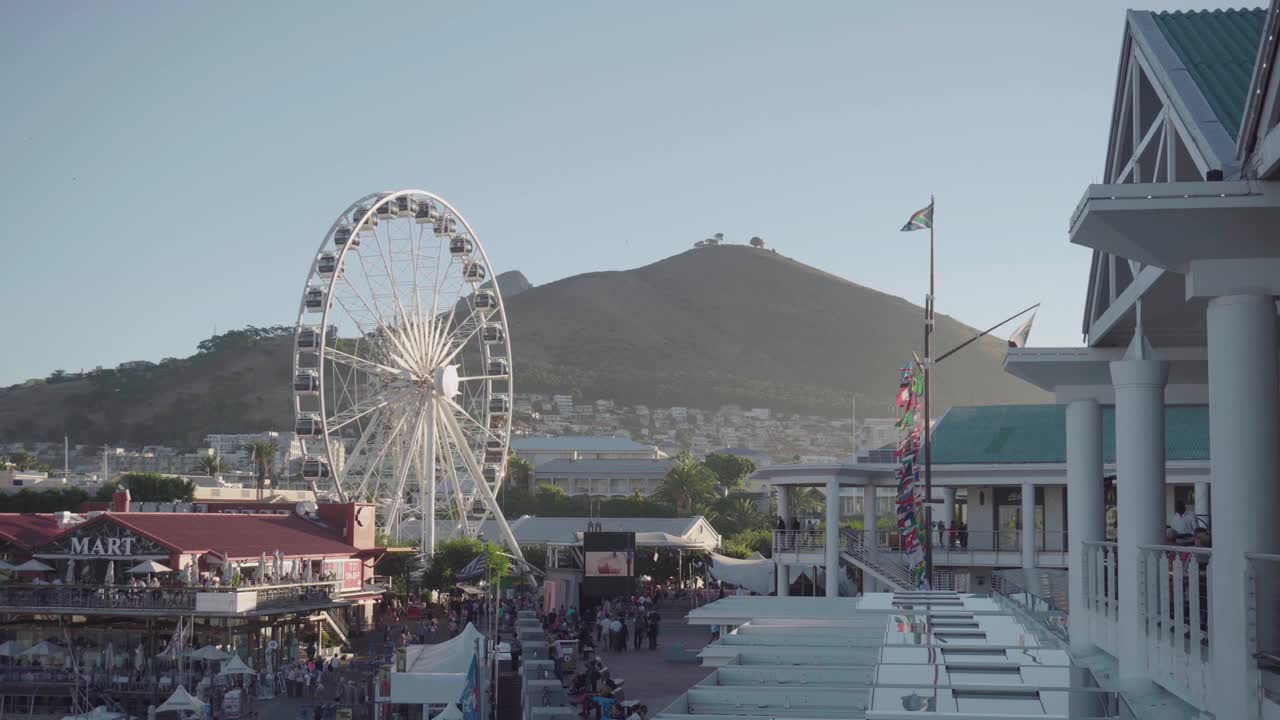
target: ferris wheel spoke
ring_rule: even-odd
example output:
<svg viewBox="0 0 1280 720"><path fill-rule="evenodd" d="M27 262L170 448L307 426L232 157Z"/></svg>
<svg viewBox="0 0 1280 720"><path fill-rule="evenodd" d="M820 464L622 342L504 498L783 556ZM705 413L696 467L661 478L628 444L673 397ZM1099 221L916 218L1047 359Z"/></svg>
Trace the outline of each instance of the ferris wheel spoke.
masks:
<svg viewBox="0 0 1280 720"><path fill-rule="evenodd" d="M467 506L467 499L463 492L457 473L456 463L453 454L450 450L449 432L437 432L436 435L441 457L446 458L445 468L453 493L457 511L460 522L466 524ZM437 407L433 410L437 417L437 428L443 428L444 424L439 415L445 412L443 408ZM465 448L459 452L466 452Z"/></svg>
<svg viewBox="0 0 1280 720"><path fill-rule="evenodd" d="M396 440L406 421L406 415L401 414L388 432L382 435L378 435L379 428L374 424L360 440L367 446L371 441L376 447L375 454L372 461L368 460L367 449L363 457L357 452L353 452L352 461L344 466L342 472L338 474L339 482L345 484L349 474L352 470L363 470L364 474L357 489L356 497L365 497L369 491L368 485L371 477L375 478L379 475L382 463L389 449ZM363 464L358 464L363 459Z"/></svg>
<svg viewBox="0 0 1280 720"><path fill-rule="evenodd" d="M411 391L406 390L390 398L378 397L372 398L364 403L347 408L327 420L326 426L329 432L333 434L350 423L402 398L408 397Z"/></svg>
<svg viewBox="0 0 1280 720"><path fill-rule="evenodd" d="M324 357L334 362L342 364L354 369L362 370L370 374L392 379L404 378L404 372L382 364L338 350L327 345L324 349Z"/></svg>
<svg viewBox="0 0 1280 720"><path fill-rule="evenodd" d="M469 453L461 453L462 458L475 480L475 486L479 495L499 526L500 531L512 554L523 561L524 557L519 545L510 527L498 506L492 490L486 482L474 456ZM452 414L448 413L441 413L445 426L454 439L455 446L466 447L465 436ZM499 472L495 486L500 485L503 476Z"/></svg>
<svg viewBox="0 0 1280 720"><path fill-rule="evenodd" d="M501 439L476 418L460 404L450 398L446 398L445 401L452 410L455 415L465 420L476 428L479 433L483 436L481 440L496 439Z"/></svg>

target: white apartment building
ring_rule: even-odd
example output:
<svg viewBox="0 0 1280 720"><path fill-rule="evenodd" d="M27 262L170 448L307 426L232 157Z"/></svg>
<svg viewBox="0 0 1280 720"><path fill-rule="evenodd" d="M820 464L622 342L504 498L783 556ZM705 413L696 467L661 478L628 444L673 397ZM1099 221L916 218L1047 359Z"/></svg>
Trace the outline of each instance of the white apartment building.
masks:
<svg viewBox="0 0 1280 720"><path fill-rule="evenodd" d="M534 485L549 484L558 487L568 495L580 495L618 497L628 497L638 494L645 498L656 492L673 464L670 458L650 459L558 459L545 462L534 468Z"/></svg>

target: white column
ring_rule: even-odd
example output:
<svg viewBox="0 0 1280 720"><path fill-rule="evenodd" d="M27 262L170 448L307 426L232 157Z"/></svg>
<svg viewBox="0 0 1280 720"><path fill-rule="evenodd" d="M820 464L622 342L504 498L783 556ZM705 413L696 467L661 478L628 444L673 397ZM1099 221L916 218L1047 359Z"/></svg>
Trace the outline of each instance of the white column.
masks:
<svg viewBox="0 0 1280 720"><path fill-rule="evenodd" d="M1071 651L1084 655L1093 649L1090 633L1090 609L1087 605L1087 570L1085 542L1105 540L1105 505L1101 408L1095 399L1071 401L1066 408L1066 443L1068 530L1069 549L1068 560L1068 594L1070 643Z"/></svg>
<svg viewBox="0 0 1280 720"><path fill-rule="evenodd" d="M869 477L863 487L863 508L864 542L868 545L873 547L877 544L876 523L876 490Z"/></svg>
<svg viewBox="0 0 1280 720"><path fill-rule="evenodd" d="M841 509L838 478L833 475L827 479L826 486L825 547L826 569L826 597L839 597L839 578L840 564L839 541Z"/></svg>
<svg viewBox="0 0 1280 720"><path fill-rule="evenodd" d="M1207 518L1210 513L1210 487L1208 482L1196 482L1194 485L1194 513L1200 518Z"/></svg>
<svg viewBox="0 0 1280 720"><path fill-rule="evenodd" d="M778 514L785 523L789 523L791 519L790 510L790 503L789 488L783 485L775 486L776 500Z"/></svg>
<svg viewBox="0 0 1280 720"><path fill-rule="evenodd" d="M776 579L776 593L778 597L788 596L790 582L788 568L781 557L775 557ZM790 504L789 487L779 484L775 489L777 500L778 514L783 520L785 524L790 522Z"/></svg>
<svg viewBox="0 0 1280 720"><path fill-rule="evenodd" d="M955 517L956 488L952 487L942 487L943 495L943 507L941 520L948 529Z"/></svg>
<svg viewBox="0 0 1280 720"><path fill-rule="evenodd" d="M1207 330L1211 476L1214 482L1212 517L1213 540L1210 628L1213 676L1210 705L1216 718L1246 717L1246 710L1258 708L1258 676L1255 662L1249 655L1251 645L1246 619L1246 552L1277 553L1280 549L1280 528L1273 515L1280 502L1276 473L1278 424L1277 411L1277 336L1274 297L1262 295L1236 295L1210 299L1207 314ZM1271 606L1258 608L1257 617L1275 617L1275 598L1259 598ZM1257 638L1264 646L1268 638Z"/></svg>
<svg viewBox="0 0 1280 720"><path fill-rule="evenodd" d="M1147 637L1142 604L1145 596L1139 564L1140 558L1139 545L1164 543L1164 494L1165 476L1164 391L1168 375L1168 363L1147 359L1128 359L1110 362L1110 371L1115 392L1116 463L1117 475L1119 590L1118 647L1119 681L1133 690L1146 687L1150 679L1147 669Z"/></svg>
<svg viewBox="0 0 1280 720"><path fill-rule="evenodd" d="M1035 486L1030 483L1023 483L1021 489L1021 520L1022 524L1021 537L1021 566L1028 569L1036 567L1037 559L1035 537Z"/></svg>

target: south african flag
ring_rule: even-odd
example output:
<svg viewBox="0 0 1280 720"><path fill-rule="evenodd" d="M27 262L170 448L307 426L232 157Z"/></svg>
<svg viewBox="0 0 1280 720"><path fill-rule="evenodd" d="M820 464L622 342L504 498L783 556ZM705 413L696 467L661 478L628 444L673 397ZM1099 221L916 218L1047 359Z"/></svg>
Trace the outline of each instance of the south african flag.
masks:
<svg viewBox="0 0 1280 720"><path fill-rule="evenodd" d="M914 213L909 220L901 229L901 231L911 231L932 228L934 205L932 201L928 206Z"/></svg>

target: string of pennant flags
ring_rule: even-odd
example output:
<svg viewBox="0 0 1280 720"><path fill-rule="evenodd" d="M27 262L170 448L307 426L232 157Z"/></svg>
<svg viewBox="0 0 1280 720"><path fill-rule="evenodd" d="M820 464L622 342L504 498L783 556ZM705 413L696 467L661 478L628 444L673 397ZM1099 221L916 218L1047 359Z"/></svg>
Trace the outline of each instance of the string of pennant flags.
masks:
<svg viewBox="0 0 1280 720"><path fill-rule="evenodd" d="M920 492L920 467L919 463L922 423L919 404L924 391L923 375L917 373L913 363L902 368L896 404L899 412L897 427L902 433L895 455L897 466L895 470L898 490L897 499L897 524L903 552L916 584L916 589L929 589L922 538L927 531L922 525L924 499Z"/></svg>

